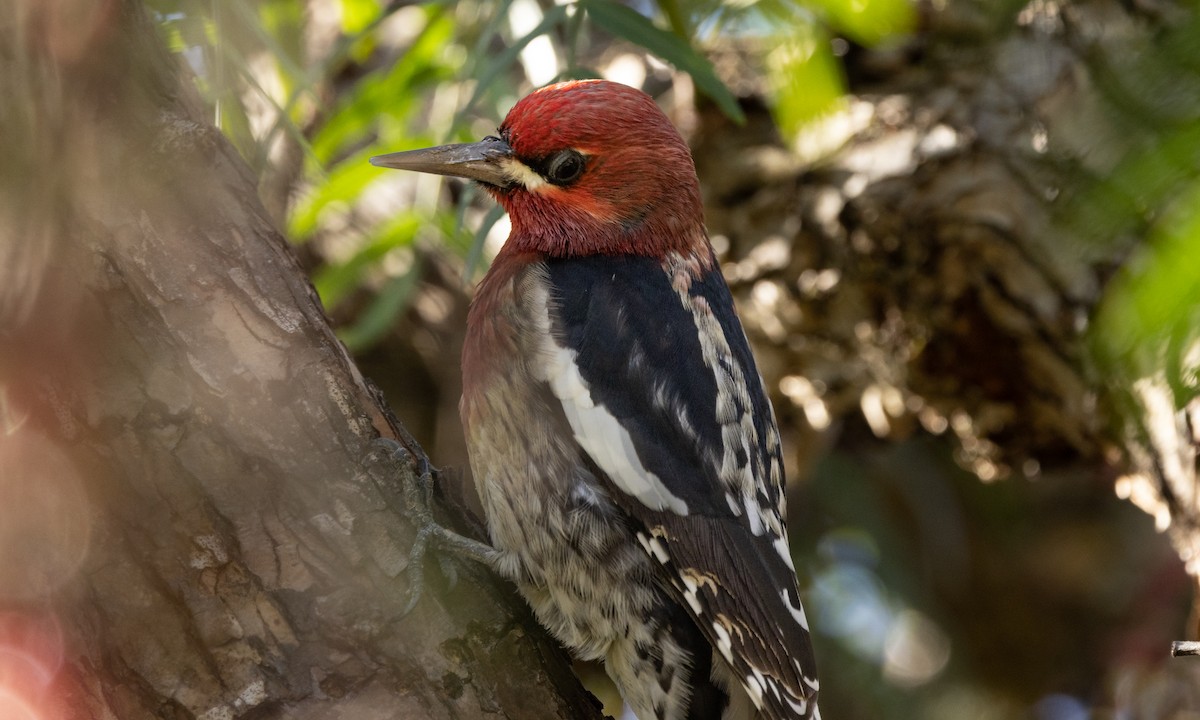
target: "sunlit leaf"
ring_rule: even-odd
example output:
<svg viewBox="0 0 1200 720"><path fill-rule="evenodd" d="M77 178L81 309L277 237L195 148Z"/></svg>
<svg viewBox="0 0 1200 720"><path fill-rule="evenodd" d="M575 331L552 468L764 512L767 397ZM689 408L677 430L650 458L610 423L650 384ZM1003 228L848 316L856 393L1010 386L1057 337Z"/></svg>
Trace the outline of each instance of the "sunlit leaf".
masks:
<svg viewBox="0 0 1200 720"><path fill-rule="evenodd" d="M862 45L873 46L891 37L911 32L916 19L914 8L910 0L810 0L811 5L821 10L832 28Z"/></svg>
<svg viewBox="0 0 1200 720"><path fill-rule="evenodd" d="M368 27L376 18L381 13L382 7L378 0L340 0L343 33L350 34L359 33Z"/></svg>
<svg viewBox="0 0 1200 720"><path fill-rule="evenodd" d="M183 35L178 23L170 22L164 22L161 26L168 49L173 53L183 53L189 46Z"/></svg>
<svg viewBox="0 0 1200 720"><path fill-rule="evenodd" d="M305 82L307 73L304 67L306 18L304 5L293 0L270 0L259 5L259 23L263 36L269 39L275 55L285 57L290 63L290 71L284 75L286 81L284 90L290 90L292 85Z"/></svg>
<svg viewBox="0 0 1200 720"><path fill-rule="evenodd" d="M349 158L331 171L326 182L318 184L310 192L298 202L290 217L289 232L293 241L304 241L317 229L321 213L335 203L349 205L358 197L366 186L377 178L381 171L367 162L372 153L370 149L364 149Z"/></svg>
<svg viewBox="0 0 1200 720"><path fill-rule="evenodd" d="M302 41L302 28L293 24L287 25L289 31L281 36L276 36L255 12L252 5L238 2L224 3L230 9L233 15L226 22L236 23L239 29L247 31L270 53L271 59L275 61L280 71L295 81L302 81L306 75L302 65L303 60L300 49ZM224 38L219 34L214 37L214 45L228 51L239 52L234 48L230 48Z"/></svg>
<svg viewBox="0 0 1200 720"><path fill-rule="evenodd" d="M690 75L699 90L712 99L725 114L739 123L744 122L745 117L732 93L717 76L710 62L677 35L656 26L651 20L625 5L605 0L584 0L580 3L595 24L608 32L643 48Z"/></svg>
<svg viewBox="0 0 1200 720"><path fill-rule="evenodd" d="M767 54L768 77L772 90L771 97L775 119L784 135L793 136L812 121L826 115L836 108L846 89L840 64L833 55L827 38L822 30L811 24L795 28L786 35L777 39L778 44Z"/></svg>
<svg viewBox="0 0 1200 720"><path fill-rule="evenodd" d="M1175 205L1175 210L1160 221L1150 241L1113 282L1102 305L1093 331L1104 359L1137 374L1146 371L1141 362L1160 359L1140 356L1155 349L1188 348L1200 340L1200 183L1194 183ZM1185 378L1172 378L1176 383L1185 382Z"/></svg>
<svg viewBox="0 0 1200 720"><path fill-rule="evenodd" d="M386 72L375 73L360 80L347 93L313 139L314 154L322 164L330 163L351 144L363 142L377 126L387 126L387 119L403 121L421 104L432 86L452 77L454 69L446 64L443 50L453 37L454 27L452 18L447 14L439 12L432 15L412 44Z"/></svg>

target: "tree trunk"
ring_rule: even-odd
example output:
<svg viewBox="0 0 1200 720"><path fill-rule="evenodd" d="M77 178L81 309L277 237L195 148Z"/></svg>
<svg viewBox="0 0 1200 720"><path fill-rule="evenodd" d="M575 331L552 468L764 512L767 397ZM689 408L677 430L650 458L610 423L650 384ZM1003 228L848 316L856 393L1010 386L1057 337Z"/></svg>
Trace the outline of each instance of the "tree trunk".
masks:
<svg viewBox="0 0 1200 720"><path fill-rule="evenodd" d="M392 510L393 488L379 487L363 466L372 439L381 434L405 440L333 334L310 286L256 197L254 182L222 135L206 122L138 1L19 0L0 9L0 78L6 98L0 117L6 147L0 214L0 453L0 715L5 718L342 718L599 717L598 709L571 674L568 660L531 622L521 603L478 568L461 566L453 594L429 571L430 588L412 616L400 618L412 528Z"/></svg>

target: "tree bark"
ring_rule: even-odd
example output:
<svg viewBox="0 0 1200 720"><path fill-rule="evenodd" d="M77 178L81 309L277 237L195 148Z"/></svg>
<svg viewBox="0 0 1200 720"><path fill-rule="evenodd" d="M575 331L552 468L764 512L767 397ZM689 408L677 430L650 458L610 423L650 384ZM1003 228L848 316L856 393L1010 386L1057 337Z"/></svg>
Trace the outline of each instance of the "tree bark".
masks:
<svg viewBox="0 0 1200 720"><path fill-rule="evenodd" d="M533 624L520 602L477 567L460 566L454 592L432 571L425 596L412 616L400 618L412 527L392 510L392 488L378 486L363 464L373 438L381 434L408 442L334 336L311 287L256 197L254 182L222 135L204 119L138 1L19 0L0 9L0 78L7 98L0 117L7 148L0 213L0 422L0 664L18 650L27 670L0 667L0 716L23 718L346 718L599 717L598 708L574 678L564 654Z"/></svg>

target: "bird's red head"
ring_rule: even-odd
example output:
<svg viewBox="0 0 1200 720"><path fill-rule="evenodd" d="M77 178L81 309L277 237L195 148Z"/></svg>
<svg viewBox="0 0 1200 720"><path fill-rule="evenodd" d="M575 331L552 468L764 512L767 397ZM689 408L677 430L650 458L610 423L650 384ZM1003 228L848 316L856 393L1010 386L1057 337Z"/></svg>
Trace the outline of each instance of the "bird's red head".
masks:
<svg viewBox="0 0 1200 720"><path fill-rule="evenodd" d="M479 180L510 214L513 225L508 251L535 251L557 257L615 254L661 256L672 250L687 252L706 247L701 200L694 165L685 142L651 98L639 90L608 81L592 80L560 83L540 89L522 99L510 111L499 129L499 135L476 143L400 153L371 160L383 166L461 176Z"/></svg>

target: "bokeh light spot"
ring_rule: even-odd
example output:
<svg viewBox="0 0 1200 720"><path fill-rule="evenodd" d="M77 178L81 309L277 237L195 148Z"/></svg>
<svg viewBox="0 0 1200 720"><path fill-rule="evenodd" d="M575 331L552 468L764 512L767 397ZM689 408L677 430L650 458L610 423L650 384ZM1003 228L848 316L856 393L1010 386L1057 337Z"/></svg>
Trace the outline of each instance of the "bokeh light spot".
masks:
<svg viewBox="0 0 1200 720"><path fill-rule="evenodd" d="M78 569L86 556L90 540L91 520L87 499L80 477L73 464L61 449L28 425L15 432L0 436L0 601L25 601L44 597L71 577Z"/></svg>

